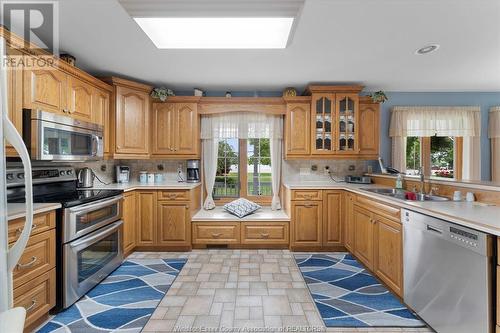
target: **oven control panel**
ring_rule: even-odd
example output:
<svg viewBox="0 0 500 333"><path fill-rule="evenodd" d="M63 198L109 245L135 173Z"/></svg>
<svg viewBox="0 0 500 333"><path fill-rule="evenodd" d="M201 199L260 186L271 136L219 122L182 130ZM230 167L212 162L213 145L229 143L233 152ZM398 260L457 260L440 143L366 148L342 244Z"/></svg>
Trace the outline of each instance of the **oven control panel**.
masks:
<svg viewBox="0 0 500 333"><path fill-rule="evenodd" d="M76 175L74 167L33 167L32 170L32 175L33 183L36 184L52 182L66 181L71 180L76 180ZM23 186L25 177L24 169L20 168L14 169L7 169L6 172L7 187Z"/></svg>

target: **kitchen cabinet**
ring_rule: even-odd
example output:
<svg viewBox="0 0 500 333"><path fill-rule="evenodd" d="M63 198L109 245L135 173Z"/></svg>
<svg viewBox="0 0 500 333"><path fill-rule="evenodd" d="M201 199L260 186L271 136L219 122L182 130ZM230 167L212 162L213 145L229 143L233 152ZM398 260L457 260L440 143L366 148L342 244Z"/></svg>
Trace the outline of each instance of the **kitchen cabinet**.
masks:
<svg viewBox="0 0 500 333"><path fill-rule="evenodd" d="M332 154L334 150L335 134L336 127L333 123L335 119L335 93L319 93L312 96L311 119L312 126L311 131L312 153L314 155L325 155Z"/></svg>
<svg viewBox="0 0 500 333"><path fill-rule="evenodd" d="M311 147L309 130L311 121L310 101L305 102L293 102L287 103L286 109L285 126L285 156L306 156L310 154Z"/></svg>
<svg viewBox="0 0 500 333"><path fill-rule="evenodd" d="M359 142L358 138L360 133L358 125L359 111L359 103L358 94L346 94L342 93L336 95L335 122L338 133L335 137L336 141L334 150L336 151L336 154L357 154L359 151Z"/></svg>
<svg viewBox="0 0 500 333"><path fill-rule="evenodd" d="M354 228L355 232L354 247L354 254L365 266L371 270L373 270L373 263L374 257L373 253L374 249L373 244L374 237L373 228L374 220L371 212L355 204L354 211Z"/></svg>
<svg viewBox="0 0 500 333"><path fill-rule="evenodd" d="M354 204L356 199L356 195L351 192L346 193L345 208L344 223L345 229L344 244L347 250L353 253L354 249L354 239L355 234L354 227Z"/></svg>
<svg viewBox="0 0 500 333"><path fill-rule="evenodd" d="M291 228L291 243L292 247L320 247L322 243L323 209L323 203L320 201L293 201L291 205L291 219L292 223Z"/></svg>
<svg viewBox="0 0 500 333"><path fill-rule="evenodd" d="M114 132L112 127L110 109L110 92L100 89L94 88L93 93L92 99L93 105L93 122L103 126L103 147L104 157L107 158L112 155L112 151L113 143L112 141Z"/></svg>
<svg viewBox="0 0 500 333"><path fill-rule="evenodd" d="M22 65L14 66L7 66L7 89L8 111L8 117L16 128L18 132L22 135L23 107L23 96L22 92L23 88L23 69ZM11 47L7 46L7 54L9 58L14 60L16 64L20 63L14 59L22 59L23 55L21 52ZM7 143L5 149L7 157L18 157L17 153L11 145Z"/></svg>
<svg viewBox="0 0 500 333"><path fill-rule="evenodd" d="M158 201L157 224L157 234L158 236L157 245L174 245L191 246L191 240L189 208L189 203L185 203L165 201Z"/></svg>
<svg viewBox="0 0 500 333"><path fill-rule="evenodd" d="M376 157L379 155L379 133L380 131L379 124L380 104L372 102L371 97L360 97L359 112L359 129L358 133L359 137L359 154L367 157L371 156Z"/></svg>
<svg viewBox="0 0 500 333"><path fill-rule="evenodd" d="M97 117L92 113L93 107L92 99L93 93L93 87L89 84L75 77L68 76L68 105L67 112L74 118L89 122L91 122Z"/></svg>
<svg viewBox="0 0 500 333"><path fill-rule="evenodd" d="M164 103L153 103L153 115L152 128L153 132L152 139L152 153L155 157L176 158L199 158L200 154L199 123L199 119L197 109L197 103L170 102ZM183 98L177 98L179 101Z"/></svg>
<svg viewBox="0 0 500 333"><path fill-rule="evenodd" d="M152 191L136 191L137 208L136 225L137 226L136 233L136 246L142 246L155 245L156 241L156 216L157 212L156 207L157 195L156 191L150 190Z"/></svg>
<svg viewBox="0 0 500 333"><path fill-rule="evenodd" d="M323 191L323 208L324 212L323 225L323 237L322 246L341 246L343 241L342 232L343 232L344 204L344 196L343 191Z"/></svg>
<svg viewBox="0 0 500 333"><path fill-rule="evenodd" d="M229 245L235 245L240 244L240 222L195 222L192 227L193 237L193 244L198 245L218 244Z"/></svg>
<svg viewBox="0 0 500 333"><path fill-rule="evenodd" d="M136 245L136 206L136 196L135 191L124 192L123 209L123 251L125 256L132 252Z"/></svg>
<svg viewBox="0 0 500 333"><path fill-rule="evenodd" d="M375 215L374 220L374 273L394 291L400 296L403 297L402 282L402 227L400 223L391 220L377 215Z"/></svg>

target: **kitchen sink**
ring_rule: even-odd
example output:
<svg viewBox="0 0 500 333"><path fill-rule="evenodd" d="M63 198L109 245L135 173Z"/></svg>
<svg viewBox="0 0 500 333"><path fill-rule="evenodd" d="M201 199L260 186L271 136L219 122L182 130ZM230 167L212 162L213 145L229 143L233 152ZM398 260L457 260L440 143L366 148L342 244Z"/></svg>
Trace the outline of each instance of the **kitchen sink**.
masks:
<svg viewBox="0 0 500 333"><path fill-rule="evenodd" d="M407 194L410 191L401 190L393 188L361 188L363 190L374 193L392 197L398 199L408 201L449 201L450 199L446 197L434 195L424 194L423 196L418 193L415 193L415 199L411 199Z"/></svg>

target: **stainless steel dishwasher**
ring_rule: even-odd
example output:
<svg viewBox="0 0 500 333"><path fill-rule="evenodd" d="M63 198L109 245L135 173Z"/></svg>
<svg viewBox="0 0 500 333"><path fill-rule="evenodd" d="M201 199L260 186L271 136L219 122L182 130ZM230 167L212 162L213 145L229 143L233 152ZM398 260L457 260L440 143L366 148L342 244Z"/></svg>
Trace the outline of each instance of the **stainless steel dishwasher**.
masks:
<svg viewBox="0 0 500 333"><path fill-rule="evenodd" d="M403 233L404 255L404 301L425 321L435 330L439 333L492 333L494 328L493 319L493 241L492 237L484 233L408 210L403 210L402 221L404 229Z"/></svg>

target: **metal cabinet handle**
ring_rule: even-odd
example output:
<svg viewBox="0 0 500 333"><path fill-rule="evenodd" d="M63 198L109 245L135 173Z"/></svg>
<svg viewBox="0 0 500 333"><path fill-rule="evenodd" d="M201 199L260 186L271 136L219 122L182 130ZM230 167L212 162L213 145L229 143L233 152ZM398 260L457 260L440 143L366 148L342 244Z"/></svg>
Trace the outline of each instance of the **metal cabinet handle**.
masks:
<svg viewBox="0 0 500 333"><path fill-rule="evenodd" d="M31 267L37 262L38 258L35 256L33 256L30 262L24 264L18 263L17 266L18 269L26 269Z"/></svg>
<svg viewBox="0 0 500 333"><path fill-rule="evenodd" d="M17 229L16 230L16 234L19 235L22 233L23 229L24 228L19 228ZM32 231L37 228L38 225L37 224L33 224L32 227Z"/></svg>
<svg viewBox="0 0 500 333"><path fill-rule="evenodd" d="M269 233L262 233L260 234L262 238L268 238L269 237Z"/></svg>
<svg viewBox="0 0 500 333"><path fill-rule="evenodd" d="M35 301L33 298L32 303L30 306L26 307L25 308L26 311L28 312L32 310L36 305L37 304L36 299Z"/></svg>
<svg viewBox="0 0 500 333"><path fill-rule="evenodd" d="M221 233L212 233L212 237L214 238L218 238L223 234Z"/></svg>

